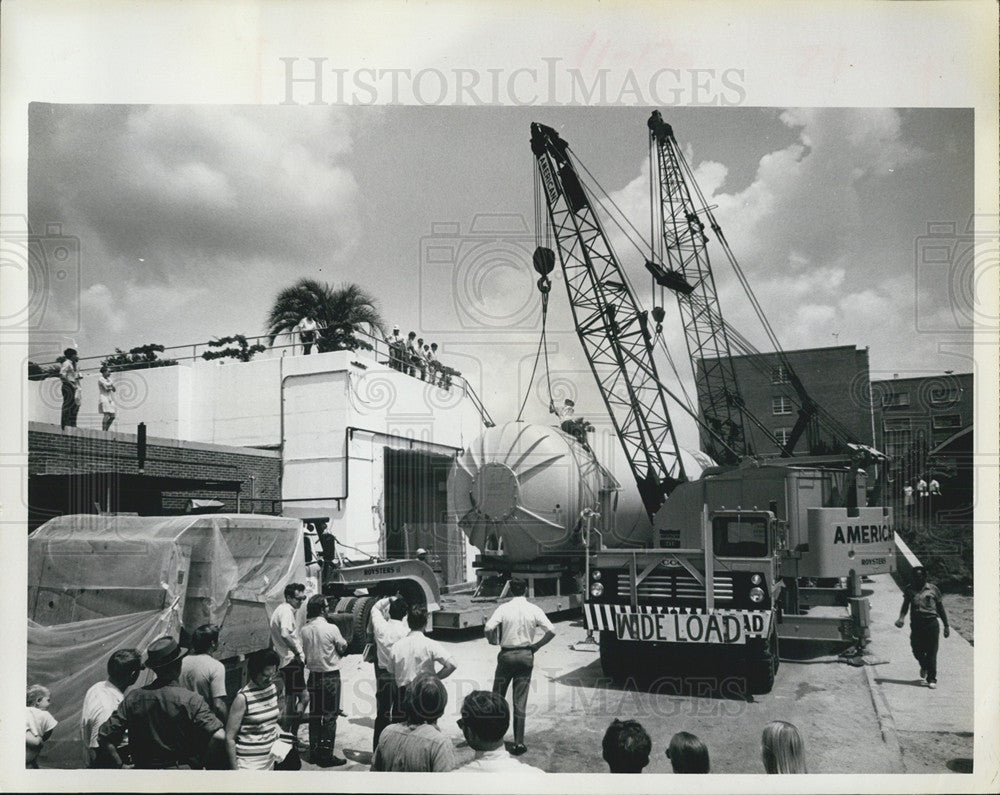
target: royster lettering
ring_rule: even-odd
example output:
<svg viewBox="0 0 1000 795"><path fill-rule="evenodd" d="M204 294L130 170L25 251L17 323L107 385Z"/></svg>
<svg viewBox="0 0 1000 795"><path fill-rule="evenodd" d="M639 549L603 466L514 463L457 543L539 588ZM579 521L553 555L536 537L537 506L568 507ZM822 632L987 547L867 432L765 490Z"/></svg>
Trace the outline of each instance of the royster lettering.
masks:
<svg viewBox="0 0 1000 795"><path fill-rule="evenodd" d="M363 570L363 576L369 576L380 575L396 573L400 570L398 566L381 566L379 567L367 568Z"/></svg>
<svg viewBox="0 0 1000 795"><path fill-rule="evenodd" d="M885 525L858 525L836 526L834 535L833 544L850 544L887 542L895 538L891 525Z"/></svg>

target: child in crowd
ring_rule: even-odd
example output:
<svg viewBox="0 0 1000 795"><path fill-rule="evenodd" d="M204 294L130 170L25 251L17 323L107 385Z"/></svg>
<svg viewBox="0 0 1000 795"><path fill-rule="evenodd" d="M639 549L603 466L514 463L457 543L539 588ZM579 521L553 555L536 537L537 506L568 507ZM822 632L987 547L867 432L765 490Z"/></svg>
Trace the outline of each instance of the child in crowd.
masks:
<svg viewBox="0 0 1000 795"><path fill-rule="evenodd" d="M38 769L37 761L44 743L50 736L57 723L56 719L48 712L51 699L50 691L46 687L36 684L28 687L26 694L27 713L26 730L26 768Z"/></svg>

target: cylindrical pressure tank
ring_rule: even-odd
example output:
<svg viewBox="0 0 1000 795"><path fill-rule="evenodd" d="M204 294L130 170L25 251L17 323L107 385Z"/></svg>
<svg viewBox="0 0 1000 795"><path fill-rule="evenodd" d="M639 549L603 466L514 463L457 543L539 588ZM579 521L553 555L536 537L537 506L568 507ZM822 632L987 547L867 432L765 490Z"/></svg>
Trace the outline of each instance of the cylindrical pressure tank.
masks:
<svg viewBox="0 0 1000 795"><path fill-rule="evenodd" d="M612 518L615 493L620 489L615 479L595 458L591 452L572 437L555 427L512 422L488 429L459 456L452 468L448 482L449 511L473 544L482 552L501 552L510 562L522 562L582 548L579 532L581 512L586 508L600 512L602 517L594 527L599 530Z"/></svg>

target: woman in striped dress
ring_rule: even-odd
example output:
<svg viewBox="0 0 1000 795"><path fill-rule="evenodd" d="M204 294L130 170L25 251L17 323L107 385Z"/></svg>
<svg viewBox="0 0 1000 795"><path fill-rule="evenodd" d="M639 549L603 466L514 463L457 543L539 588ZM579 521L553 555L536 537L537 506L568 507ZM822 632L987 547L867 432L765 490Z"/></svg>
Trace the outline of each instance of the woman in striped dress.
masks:
<svg viewBox="0 0 1000 795"><path fill-rule="evenodd" d="M278 671L279 658L272 649L263 649L247 656L248 683L237 692L229 713L226 728L226 742L231 768L242 770L273 770L274 761L270 754L271 748L280 733L278 722L279 713L276 688L273 683Z"/></svg>

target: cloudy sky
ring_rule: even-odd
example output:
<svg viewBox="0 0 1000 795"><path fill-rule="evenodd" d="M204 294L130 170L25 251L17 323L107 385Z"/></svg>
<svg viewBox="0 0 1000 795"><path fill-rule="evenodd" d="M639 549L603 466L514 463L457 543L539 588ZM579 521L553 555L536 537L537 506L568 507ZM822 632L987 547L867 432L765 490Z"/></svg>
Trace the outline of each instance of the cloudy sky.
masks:
<svg viewBox="0 0 1000 795"><path fill-rule="evenodd" d="M189 345L230 333L260 334L276 292L305 276L337 284L355 281L376 296L385 319L441 344L442 358L469 376L496 419L513 419L524 394L539 337L539 302L529 258L535 244L534 167L528 143L531 120L554 126L643 238L650 236L646 108L257 107L65 105L35 103L29 117L29 220L35 232L59 223L62 234L79 239L79 271L44 298L30 346L34 361L50 360L72 339L86 357L149 343ZM784 348L847 345L870 348L872 378L971 370L971 272L948 228L967 229L973 200L972 111L956 109L867 109L675 108L664 112ZM552 370L561 396L574 395L583 412L600 410L572 325L561 279L555 278L549 313ZM725 318L763 348L765 339L719 248L711 250ZM617 253L651 307L640 251L610 226ZM688 379L675 306L668 302L667 344ZM547 394L543 385L532 392L524 417L545 421ZM928 224L944 236L928 242Z"/></svg>

